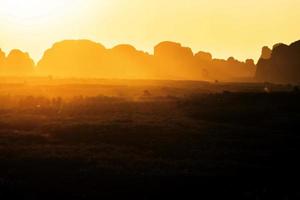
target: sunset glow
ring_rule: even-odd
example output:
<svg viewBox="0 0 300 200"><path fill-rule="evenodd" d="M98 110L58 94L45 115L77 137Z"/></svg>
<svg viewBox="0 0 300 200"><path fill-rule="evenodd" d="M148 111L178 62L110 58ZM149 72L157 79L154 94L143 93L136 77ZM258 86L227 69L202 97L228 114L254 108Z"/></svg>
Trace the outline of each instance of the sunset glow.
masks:
<svg viewBox="0 0 300 200"><path fill-rule="evenodd" d="M57 14L62 14L62 10L63 11L65 6L69 6L70 0L68 3L68 0L58 1L57 0L51 1L28 0L25 1L23 0L3 0L1 6L3 10L1 11L8 15L6 16L12 20L18 20L21 22L31 21L33 22L37 20L39 19L37 18L50 18L53 12Z"/></svg>
<svg viewBox="0 0 300 200"><path fill-rule="evenodd" d="M129 43L141 50L152 52L153 46L162 41L167 40L179 42L190 47L195 51L204 50L211 52L215 57L226 58L233 56L239 59L253 58L257 60L262 46L266 45L270 46L278 42L289 43L298 39L300 28L300 15L298 11L300 7L300 0L273 0L257 1L215 0L211 1L201 0L191 0L185 1L181 0L165 1L154 0L150 1L133 0L129 2L124 0L30 0L0 0L0 24L1 28L0 39L0 45L2 49L7 50L18 48L28 51L35 60L40 59L44 50L50 47L54 42L66 39L90 39L110 47L122 43Z"/></svg>
<svg viewBox="0 0 300 200"><path fill-rule="evenodd" d="M76 199L80 200L91 199L173 199L300 199L299 187L300 167L298 160L300 149L300 0L0 0L0 199L43 199Z"/></svg>

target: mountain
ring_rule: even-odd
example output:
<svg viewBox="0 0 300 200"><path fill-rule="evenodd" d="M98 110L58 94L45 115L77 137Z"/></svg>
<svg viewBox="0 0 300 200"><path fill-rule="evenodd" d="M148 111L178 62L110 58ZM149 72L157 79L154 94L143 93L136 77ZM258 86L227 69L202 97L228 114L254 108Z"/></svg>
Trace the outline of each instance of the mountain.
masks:
<svg viewBox="0 0 300 200"><path fill-rule="evenodd" d="M0 48L0 75L3 76L29 76L34 74L34 63L32 59L30 58L29 54L16 49L12 50L6 57L5 54Z"/></svg>
<svg viewBox="0 0 300 200"><path fill-rule="evenodd" d="M65 40L55 44L44 53L44 55L37 65L37 71L39 75L49 75L66 77L105 78L124 78L153 79L174 79L197 80L202 80L206 79L213 80L218 79L223 80L227 80L235 78L250 78L254 76L255 68L254 62L241 62L231 58L228 60L221 60L213 59L209 53L200 53L194 54L190 48L184 47L179 43L166 41L160 43L155 46L153 55L138 50L133 46L126 44L117 45L109 50L102 45L88 40Z"/></svg>
<svg viewBox="0 0 300 200"><path fill-rule="evenodd" d="M261 81L284 83L300 83L300 40L288 45L281 43L274 45L272 50L266 48L266 47L263 48L262 55L257 64L256 80ZM270 56L266 58L267 51L271 51Z"/></svg>
<svg viewBox="0 0 300 200"><path fill-rule="evenodd" d="M61 42L55 43L50 49L46 50L42 58L37 65L37 73L40 75L48 75L68 77L92 77L98 74L103 74L105 70L100 67L104 64L103 60L106 55L106 50L103 45L86 40L66 40Z"/></svg>

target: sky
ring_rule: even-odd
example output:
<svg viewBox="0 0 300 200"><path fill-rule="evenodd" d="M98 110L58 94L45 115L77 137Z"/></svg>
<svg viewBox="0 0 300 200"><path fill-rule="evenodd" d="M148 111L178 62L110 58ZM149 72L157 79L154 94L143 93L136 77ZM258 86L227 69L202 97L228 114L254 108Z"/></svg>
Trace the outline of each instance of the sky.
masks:
<svg viewBox="0 0 300 200"><path fill-rule="evenodd" d="M233 56L241 61L249 58L258 59L262 46L266 45L271 47L278 42L289 43L300 39L300 0L194 0L0 0L0 48L6 52L16 48L28 52L37 62L42 56L44 51L52 46L54 42L66 39L89 39L100 43L109 48L121 43L134 45L137 49L153 53L153 47L161 41L172 41L179 42L184 46L191 47L194 52L203 51L211 52L215 58L226 58Z"/></svg>

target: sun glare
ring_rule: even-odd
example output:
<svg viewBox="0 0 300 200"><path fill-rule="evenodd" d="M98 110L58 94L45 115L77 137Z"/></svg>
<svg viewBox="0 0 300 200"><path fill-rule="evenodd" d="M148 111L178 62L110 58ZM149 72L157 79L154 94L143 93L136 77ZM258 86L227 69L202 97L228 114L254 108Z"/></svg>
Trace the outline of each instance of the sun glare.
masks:
<svg viewBox="0 0 300 200"><path fill-rule="evenodd" d="M51 20L51 18L56 18L63 15L66 10L73 6L76 0L0 0L1 5L0 6L1 15L6 16L9 20L25 24L28 23L34 23L43 20Z"/></svg>

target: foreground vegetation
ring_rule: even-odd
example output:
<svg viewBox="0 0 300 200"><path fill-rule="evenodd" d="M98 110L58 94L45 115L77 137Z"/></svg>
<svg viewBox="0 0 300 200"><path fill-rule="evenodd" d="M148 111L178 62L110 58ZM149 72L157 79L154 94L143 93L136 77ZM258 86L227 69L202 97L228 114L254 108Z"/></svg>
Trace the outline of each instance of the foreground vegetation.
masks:
<svg viewBox="0 0 300 200"><path fill-rule="evenodd" d="M32 94L21 94L3 93L0 99L0 197L24 199L38 199L69 198L73 199L112 198L116 197L138 199L200 198L263 199L296 199L300 197L298 185L292 181L299 178L298 156L300 152L300 141L298 125L300 121L300 94L296 88L279 86L273 88L274 92L264 92L262 85L190 83L171 85L133 86L73 85L56 87L66 92L62 96L33 94L33 87L60 93L51 86L10 85L12 92L29 90ZM98 96L87 94L91 89L101 91ZM80 88L81 92L70 94Z"/></svg>

